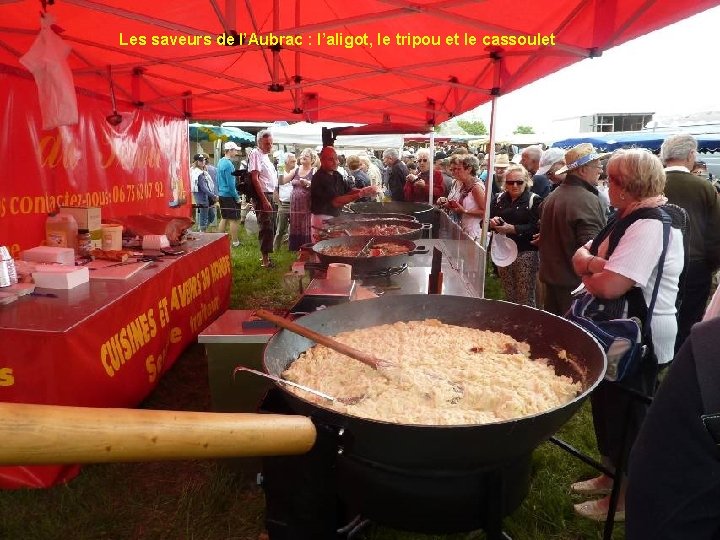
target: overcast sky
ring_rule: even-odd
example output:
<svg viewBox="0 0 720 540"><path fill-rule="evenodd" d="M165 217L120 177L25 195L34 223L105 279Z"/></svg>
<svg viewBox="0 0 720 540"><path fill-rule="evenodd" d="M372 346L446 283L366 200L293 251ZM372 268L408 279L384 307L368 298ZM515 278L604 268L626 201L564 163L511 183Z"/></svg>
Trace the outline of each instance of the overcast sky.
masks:
<svg viewBox="0 0 720 540"><path fill-rule="evenodd" d="M720 6L712 9L604 52L600 58L587 59L514 92L498 99L496 131L499 136L511 134L518 124L531 125L536 132L562 136L553 125L553 120L602 112L654 112L660 114L689 113L704 111L720 111L720 68L717 61L717 55L720 49L717 36L720 31ZM474 116L484 121L489 129L490 107L488 103L462 117Z"/></svg>

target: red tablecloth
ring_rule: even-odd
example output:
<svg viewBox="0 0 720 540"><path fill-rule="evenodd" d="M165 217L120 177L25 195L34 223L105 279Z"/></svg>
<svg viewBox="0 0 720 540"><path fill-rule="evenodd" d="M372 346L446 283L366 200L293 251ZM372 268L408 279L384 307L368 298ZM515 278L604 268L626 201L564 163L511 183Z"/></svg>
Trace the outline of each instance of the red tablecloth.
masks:
<svg viewBox="0 0 720 540"><path fill-rule="evenodd" d="M133 407L150 393L162 375L203 329L228 307L231 282L231 266L228 241L226 235L206 234L185 244L186 253L176 257L166 257L154 267L145 268L127 280L94 280L68 291L41 291L58 293L58 298L24 296L14 303L0 308L0 401L99 407ZM33 466L29 467L0 467L0 488L47 487L73 477L79 470L78 466Z"/></svg>

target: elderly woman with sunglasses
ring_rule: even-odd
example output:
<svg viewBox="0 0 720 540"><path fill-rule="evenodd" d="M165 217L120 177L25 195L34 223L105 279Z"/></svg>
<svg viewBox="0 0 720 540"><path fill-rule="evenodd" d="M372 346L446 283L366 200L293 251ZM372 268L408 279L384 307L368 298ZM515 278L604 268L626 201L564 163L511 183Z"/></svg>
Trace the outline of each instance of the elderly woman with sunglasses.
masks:
<svg viewBox="0 0 720 540"><path fill-rule="evenodd" d="M430 153L428 149L420 149L416 155L418 170L417 174L408 174L406 178L406 182L404 186L404 195L406 201L419 202L428 202L429 184ZM444 195L444 186L442 172L436 167L433 172L433 202Z"/></svg>
<svg viewBox="0 0 720 540"><path fill-rule="evenodd" d="M581 278L586 289L597 298L607 300L618 299L623 316L637 316L643 321L657 278L663 244L663 226L657 208L661 207L673 220L651 321L652 347L654 354L644 358L637 372L623 379L623 384L651 396L655 388L658 366L672 361L677 327L675 304L679 279L684 263L683 235L681 229L684 219L683 210L671 205L664 206L667 200L663 195L666 174L658 157L643 149L617 150L608 161L609 196L616 213L595 240L579 248L572 260L575 271ZM604 465L612 470L620 455L627 464L627 455L644 419L647 406L620 389L615 383L603 383L591 395L593 419L598 447ZM587 495L608 495L614 483L607 475L572 484L571 491ZM591 519L604 520L608 512L609 496L575 505L576 512ZM624 519L624 489L627 482L622 482L615 520ZM622 231L613 250L608 249L617 234Z"/></svg>
<svg viewBox="0 0 720 540"><path fill-rule="evenodd" d="M505 235L517 245L518 254L516 260L504 267L497 267L506 300L514 303L536 307L536 287L539 265L538 248L532 244L533 236L539 232L540 197L530 191L531 183L529 172L521 165L510 165L506 170L504 176L504 189L492 203L489 225L494 232Z"/></svg>
<svg viewBox="0 0 720 540"><path fill-rule="evenodd" d="M464 232L475 241L481 236L482 222L484 215L486 195L485 187L478 177L480 162L476 156L469 154L453 154L450 158L450 170L460 189L455 199L448 199L444 207L460 217L460 224Z"/></svg>

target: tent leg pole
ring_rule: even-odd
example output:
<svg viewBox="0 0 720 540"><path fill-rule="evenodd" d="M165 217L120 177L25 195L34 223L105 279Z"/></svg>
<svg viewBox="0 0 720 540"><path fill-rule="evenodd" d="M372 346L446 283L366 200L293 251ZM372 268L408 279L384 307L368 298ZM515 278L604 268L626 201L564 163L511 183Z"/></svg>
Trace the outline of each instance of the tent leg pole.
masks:
<svg viewBox="0 0 720 540"><path fill-rule="evenodd" d="M434 181L434 157L435 153L434 149L435 147L434 138L435 134L434 130L430 132L430 138L429 142L430 146L429 150L430 154L429 159L429 180L428 184L429 188L428 193L428 204L433 205Z"/></svg>

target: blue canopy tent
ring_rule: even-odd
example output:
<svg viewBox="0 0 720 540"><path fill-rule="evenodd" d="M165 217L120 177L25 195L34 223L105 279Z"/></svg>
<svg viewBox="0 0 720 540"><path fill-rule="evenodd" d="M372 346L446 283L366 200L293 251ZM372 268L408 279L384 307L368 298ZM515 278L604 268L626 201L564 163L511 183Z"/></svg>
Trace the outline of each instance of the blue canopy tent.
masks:
<svg viewBox="0 0 720 540"><path fill-rule="evenodd" d="M235 127L227 127L205 124L193 123L189 125L189 135L191 140L200 141L208 140L209 141L214 141L221 138L224 141L229 140L238 143L254 143L255 137L251 134Z"/></svg>
<svg viewBox="0 0 720 540"><path fill-rule="evenodd" d="M565 139L554 142L551 146L563 148L570 148L581 143L591 143L598 150L604 152L613 151L620 148L646 148L655 152L659 150L664 140L676 132L627 132L593 133ZM691 133L698 141L699 152L720 152L720 133Z"/></svg>

